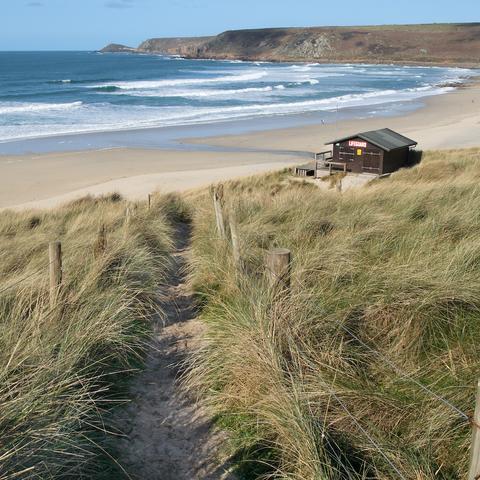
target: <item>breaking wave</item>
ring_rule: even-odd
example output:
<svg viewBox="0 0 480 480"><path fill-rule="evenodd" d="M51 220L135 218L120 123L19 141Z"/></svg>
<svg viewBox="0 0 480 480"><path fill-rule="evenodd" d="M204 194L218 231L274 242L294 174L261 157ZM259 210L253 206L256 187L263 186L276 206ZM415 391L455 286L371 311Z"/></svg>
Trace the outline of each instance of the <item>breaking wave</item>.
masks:
<svg viewBox="0 0 480 480"><path fill-rule="evenodd" d="M267 71L255 71L236 75L229 75L217 77L193 78L162 80L140 81L130 81L106 84L95 85L91 87L96 89L100 88L111 87L117 88L123 90L133 90L150 89L166 87L182 86L186 86L204 84L226 83L245 82L259 80L267 76Z"/></svg>
<svg viewBox="0 0 480 480"><path fill-rule="evenodd" d="M64 103L60 104L40 103L18 103L16 102L0 103L0 114L8 114L31 113L41 112L56 111L62 111L74 109L79 107L83 105L83 102L77 101L78 102Z"/></svg>
<svg viewBox="0 0 480 480"><path fill-rule="evenodd" d="M167 89L145 90L141 90L129 92L125 92L118 88L114 88L110 91L114 93L136 97L171 97L194 98L207 98L224 97L239 96L258 93L264 93L273 92L275 88L278 90L286 88L284 85L275 85L277 86L254 87L249 87L242 89L197 89L183 90Z"/></svg>

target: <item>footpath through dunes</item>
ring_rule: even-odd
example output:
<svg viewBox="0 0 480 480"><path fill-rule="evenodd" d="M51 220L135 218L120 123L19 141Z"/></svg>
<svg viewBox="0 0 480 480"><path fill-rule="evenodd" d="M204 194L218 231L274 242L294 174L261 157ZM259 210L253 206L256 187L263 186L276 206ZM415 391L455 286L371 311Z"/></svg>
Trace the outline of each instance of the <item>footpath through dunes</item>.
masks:
<svg viewBox="0 0 480 480"><path fill-rule="evenodd" d="M217 480L233 480L234 476L229 472L227 464L220 461L220 447L225 440L225 434L215 429L209 417L201 406L179 387L178 378L182 371L182 367L189 353L198 343L203 326L196 317L196 311L192 295L185 284L187 269L187 256L190 239L190 226L185 223L178 223L175 235L176 249L164 289L160 292L161 306L165 314L164 320L157 318L144 370L133 379L130 388L131 403L117 412L113 424L126 435L119 439L115 447L118 452L118 461L128 478L146 480L190 480L194 479Z"/></svg>

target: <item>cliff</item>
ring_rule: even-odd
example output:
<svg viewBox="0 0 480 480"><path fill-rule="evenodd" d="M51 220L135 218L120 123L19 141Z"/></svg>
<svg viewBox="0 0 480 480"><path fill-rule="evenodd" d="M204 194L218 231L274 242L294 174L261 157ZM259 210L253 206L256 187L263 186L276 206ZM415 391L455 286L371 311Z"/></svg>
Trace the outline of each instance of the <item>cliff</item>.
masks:
<svg viewBox="0 0 480 480"><path fill-rule="evenodd" d="M307 61L341 63L347 62L366 63L403 63L476 66L480 66L480 23L459 24L402 25L384 26L342 27L282 28L228 31L214 37L170 38L151 39L143 43L134 51L144 53L159 53L179 55L189 58L235 59L261 61Z"/></svg>
<svg viewBox="0 0 480 480"><path fill-rule="evenodd" d="M156 38L147 40L139 45L138 51L143 52L162 53L172 55L178 55L192 57L197 57L200 53L200 49L216 38L214 37L180 37L176 38Z"/></svg>

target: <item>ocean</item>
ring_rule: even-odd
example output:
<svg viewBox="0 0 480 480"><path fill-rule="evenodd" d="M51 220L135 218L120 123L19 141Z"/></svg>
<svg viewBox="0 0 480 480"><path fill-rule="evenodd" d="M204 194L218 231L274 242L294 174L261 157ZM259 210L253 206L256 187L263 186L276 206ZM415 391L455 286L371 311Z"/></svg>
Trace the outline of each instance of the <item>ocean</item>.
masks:
<svg viewBox="0 0 480 480"><path fill-rule="evenodd" d="M454 68L364 65L298 64L228 61L192 60L157 55L103 54L96 52L0 52L0 143L36 138L92 132L106 132L210 124L249 120L247 125L254 126L253 120L267 118L271 121L287 116L299 119L301 115L314 114L315 121L330 122L339 116L345 117L395 113L407 105L420 106L422 98L447 92L453 88L447 85L478 73L473 70Z"/></svg>

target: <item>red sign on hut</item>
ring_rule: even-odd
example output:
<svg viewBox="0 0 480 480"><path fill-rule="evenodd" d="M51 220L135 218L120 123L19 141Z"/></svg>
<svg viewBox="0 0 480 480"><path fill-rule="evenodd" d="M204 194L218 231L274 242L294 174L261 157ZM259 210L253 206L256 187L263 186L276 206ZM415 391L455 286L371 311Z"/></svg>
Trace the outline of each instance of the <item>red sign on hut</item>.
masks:
<svg viewBox="0 0 480 480"><path fill-rule="evenodd" d="M352 147L363 148L367 148L367 142L358 141L350 140L349 142L349 146Z"/></svg>

